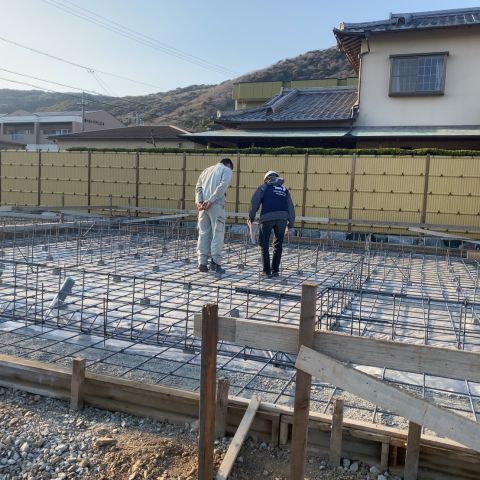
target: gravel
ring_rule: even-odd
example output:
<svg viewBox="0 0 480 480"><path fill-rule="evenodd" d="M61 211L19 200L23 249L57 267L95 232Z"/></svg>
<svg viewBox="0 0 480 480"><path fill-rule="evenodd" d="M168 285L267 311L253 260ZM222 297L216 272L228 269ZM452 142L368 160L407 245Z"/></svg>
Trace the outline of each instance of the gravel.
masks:
<svg viewBox="0 0 480 480"><path fill-rule="evenodd" d="M68 403L61 401L10 389L0 388L0 480L62 480L66 479L109 480L192 480L197 478L197 460L198 422L178 426L158 421L87 407L81 411L70 411ZM259 478L282 480L288 478L289 466L289 452L251 439L246 441L234 466L230 478L248 480ZM399 478L353 459L342 459L342 466L331 468L325 459L309 456L306 463L306 479L369 480L394 480ZM215 468L219 466L230 444L230 437L215 441Z"/></svg>

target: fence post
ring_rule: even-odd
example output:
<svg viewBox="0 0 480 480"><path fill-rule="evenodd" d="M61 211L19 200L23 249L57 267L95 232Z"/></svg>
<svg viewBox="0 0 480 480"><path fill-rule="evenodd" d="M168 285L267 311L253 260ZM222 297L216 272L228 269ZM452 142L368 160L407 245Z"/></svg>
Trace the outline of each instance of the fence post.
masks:
<svg viewBox="0 0 480 480"><path fill-rule="evenodd" d="M140 159L140 155L138 151L136 152L135 173L135 205L138 209L139 205L139 192L140 178L139 171ZM136 216L138 216L140 211L136 210L136 211Z"/></svg>
<svg viewBox="0 0 480 480"><path fill-rule="evenodd" d="M309 154L305 152L304 163L304 171L303 186L302 207L302 216L305 217L306 215L306 206L307 194L308 178L309 158ZM302 230L303 229L305 225L305 221L302 221L301 226Z"/></svg>
<svg viewBox="0 0 480 480"><path fill-rule="evenodd" d="M352 224L351 222L353 214L354 190L355 192L355 177L356 167L357 153L352 153L351 176L350 183L349 202L348 218L349 220L348 227L348 231L352 231Z"/></svg>
<svg viewBox="0 0 480 480"><path fill-rule="evenodd" d="M3 189L2 174L2 153L0 150L0 206L3 200L2 189Z"/></svg>
<svg viewBox="0 0 480 480"><path fill-rule="evenodd" d="M306 448L307 444L310 396L311 384L311 375L297 369L296 374L295 395L291 453L290 480L299 480L304 479ZM302 293L300 319L298 350L303 345L312 348L315 325L316 309L317 285L312 283L304 283L302 286Z"/></svg>
<svg viewBox="0 0 480 480"><path fill-rule="evenodd" d="M329 459L331 466L339 466L341 458L342 442L343 413L344 409L344 399L336 398L333 403L333 410L332 423L330 444L330 448Z"/></svg>
<svg viewBox="0 0 480 480"><path fill-rule="evenodd" d="M91 204L91 180L92 182L91 173L91 152L89 149L87 156L87 204L90 208ZM90 209L88 209L88 213L90 213Z"/></svg>
<svg viewBox="0 0 480 480"><path fill-rule="evenodd" d="M236 172L237 170L236 177L236 183L235 204L235 213L239 213L239 205L240 185L241 165L241 160L240 153L237 153L237 167ZM238 221L238 219L235 220Z"/></svg>
<svg viewBox="0 0 480 480"><path fill-rule="evenodd" d="M409 425L407 441L407 445L405 463L404 480L416 480L418 473L421 434L422 426L410 421Z"/></svg>
<svg viewBox="0 0 480 480"><path fill-rule="evenodd" d="M183 153L182 168L182 184L181 205L181 209L185 211L186 205L186 181L187 175L186 177L187 156L185 152Z"/></svg>
<svg viewBox="0 0 480 480"><path fill-rule="evenodd" d="M38 153L38 169L37 190L37 206L41 206L41 184L42 164L42 157L41 150L39 150Z"/></svg>
<svg viewBox="0 0 480 480"><path fill-rule="evenodd" d="M205 304L202 309L202 329L201 362L200 392L199 403L199 436L198 459L198 480L212 480L213 476L213 456L215 429L215 401L216 379L216 365L218 329L218 306L215 304Z"/></svg>
<svg viewBox="0 0 480 480"><path fill-rule="evenodd" d="M428 199L429 176L430 168L430 163L431 159L430 154L427 154L425 164L424 186L422 206L420 222L421 224L425 224L426 222L427 203Z"/></svg>

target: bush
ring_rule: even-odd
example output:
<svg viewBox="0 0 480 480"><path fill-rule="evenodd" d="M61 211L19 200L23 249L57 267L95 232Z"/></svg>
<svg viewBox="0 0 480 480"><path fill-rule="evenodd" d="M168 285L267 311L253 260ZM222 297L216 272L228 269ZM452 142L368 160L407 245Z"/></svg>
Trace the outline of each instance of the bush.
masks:
<svg viewBox="0 0 480 480"><path fill-rule="evenodd" d="M163 153L192 153L208 155L211 154L227 154L232 155L238 153L243 155L247 154L258 155L298 155L307 153L313 155L351 155L355 152L357 155L382 156L424 156L428 154L436 156L480 156L480 150L451 150L435 148L410 149L392 148L349 149L343 148L306 148L290 147L257 147L240 149L214 148L206 150L194 149L164 148L142 148L138 149L116 148L101 148L71 147L66 151L119 152Z"/></svg>

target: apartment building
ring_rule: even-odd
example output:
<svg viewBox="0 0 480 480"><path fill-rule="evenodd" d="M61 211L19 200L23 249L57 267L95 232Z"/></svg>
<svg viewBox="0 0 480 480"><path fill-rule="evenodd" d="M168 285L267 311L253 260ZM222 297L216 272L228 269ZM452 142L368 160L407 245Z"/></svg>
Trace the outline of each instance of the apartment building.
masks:
<svg viewBox="0 0 480 480"><path fill-rule="evenodd" d="M53 135L60 135L64 134L125 127L121 122L108 112L102 110L82 112L78 111L56 112L37 112L33 113L18 111L0 117L0 141L21 143L26 145L26 150L43 150L54 151L58 150L58 145L48 138Z"/></svg>

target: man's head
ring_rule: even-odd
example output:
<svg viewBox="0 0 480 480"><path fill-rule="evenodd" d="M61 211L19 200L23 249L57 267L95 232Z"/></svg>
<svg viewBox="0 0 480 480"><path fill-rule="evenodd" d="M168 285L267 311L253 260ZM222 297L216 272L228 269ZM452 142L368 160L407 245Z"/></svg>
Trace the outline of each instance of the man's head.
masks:
<svg viewBox="0 0 480 480"><path fill-rule="evenodd" d="M264 182L268 182L268 181L279 177L279 174L275 171L271 170L266 173L264 177Z"/></svg>
<svg viewBox="0 0 480 480"><path fill-rule="evenodd" d="M229 167L232 171L233 169L233 163L231 159L229 158L224 158L219 162L221 163L227 167Z"/></svg>

